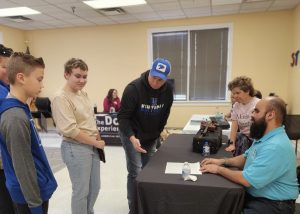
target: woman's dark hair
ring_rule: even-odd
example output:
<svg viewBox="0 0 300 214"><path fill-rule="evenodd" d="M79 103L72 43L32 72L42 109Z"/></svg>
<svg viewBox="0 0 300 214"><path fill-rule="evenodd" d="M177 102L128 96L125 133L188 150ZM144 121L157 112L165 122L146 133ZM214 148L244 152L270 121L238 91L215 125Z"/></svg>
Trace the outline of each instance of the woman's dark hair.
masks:
<svg viewBox="0 0 300 214"><path fill-rule="evenodd" d="M113 100L113 92L117 89L109 89L107 96L108 99L112 104Z"/></svg>
<svg viewBox="0 0 300 214"><path fill-rule="evenodd" d="M254 95L254 89L253 84L251 78L244 76L239 76L241 77L237 77L228 84L228 88L231 92L234 88L238 87L241 90L245 92L249 92L249 94L252 98Z"/></svg>
<svg viewBox="0 0 300 214"><path fill-rule="evenodd" d="M254 90L254 96L260 99L262 99L262 93L258 90Z"/></svg>

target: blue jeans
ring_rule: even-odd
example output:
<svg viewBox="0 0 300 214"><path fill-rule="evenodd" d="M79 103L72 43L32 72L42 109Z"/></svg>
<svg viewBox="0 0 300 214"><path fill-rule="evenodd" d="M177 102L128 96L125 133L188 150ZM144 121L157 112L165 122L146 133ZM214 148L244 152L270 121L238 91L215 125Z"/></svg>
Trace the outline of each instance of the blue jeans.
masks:
<svg viewBox="0 0 300 214"><path fill-rule="evenodd" d="M136 152L132 144L128 138L121 132L120 131L120 136L123 147L125 151L126 157L128 175L127 178L127 196L130 213L130 214L134 214L138 213L137 208L137 197L136 178L141 170L148 162L151 156L155 153L156 149L157 140L153 141L148 148L144 148L147 152L146 154L142 153Z"/></svg>
<svg viewBox="0 0 300 214"><path fill-rule="evenodd" d="M72 195L71 206L72 214L93 214L94 212L93 208L99 192L100 188L100 161L98 151L92 146L84 144L78 144L70 142L63 141L61 146L62 158L67 166L71 182L72 182Z"/></svg>
<svg viewBox="0 0 300 214"><path fill-rule="evenodd" d="M241 133L237 133L237 138L235 144L235 150L233 154L234 158L236 156L238 156L245 153L245 151L251 147L252 143L253 140L251 139L247 136Z"/></svg>

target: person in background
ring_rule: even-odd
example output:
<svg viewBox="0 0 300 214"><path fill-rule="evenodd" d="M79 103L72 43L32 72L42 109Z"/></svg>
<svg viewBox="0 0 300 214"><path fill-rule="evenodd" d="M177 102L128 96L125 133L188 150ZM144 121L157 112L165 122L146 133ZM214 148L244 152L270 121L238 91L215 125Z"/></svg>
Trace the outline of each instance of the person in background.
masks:
<svg viewBox="0 0 300 214"><path fill-rule="evenodd" d="M232 122L229 142L229 146L225 150L228 151L233 152L233 155L236 156L241 154L245 152L252 144L252 140L249 136L250 132L250 127L252 122L251 119L251 114L256 104L260 100L256 97L254 97L254 89L252 81L249 77L244 76L240 76L231 81L228 85L228 89L230 90L233 95L236 102L233 106L232 111L231 118ZM240 131L238 134L238 129Z"/></svg>
<svg viewBox="0 0 300 214"><path fill-rule="evenodd" d="M87 94L83 89L87 83L88 71L88 66L82 59L72 58L66 62L64 68L64 75L66 82L64 86L54 97L52 104L52 110L53 116L58 132L64 137L61 146L62 158L67 166L72 185L72 197L71 206L72 214L90 214L94 213L94 205L99 193L100 187L100 160L97 148L104 149L105 142L101 139L97 129L94 115L93 106L90 101Z"/></svg>
<svg viewBox="0 0 300 214"><path fill-rule="evenodd" d="M260 99L262 99L262 94L259 90L255 90L254 92L254 96Z"/></svg>
<svg viewBox="0 0 300 214"><path fill-rule="evenodd" d="M275 94L277 93L271 92L270 91L269 96L273 96L277 97L279 96Z"/></svg>
<svg viewBox="0 0 300 214"><path fill-rule="evenodd" d="M230 112L229 112L226 114L225 114L224 118L228 121L232 120L231 119L231 115L233 110L233 106L235 102L234 96L232 92L230 97L231 101L231 107Z"/></svg>
<svg viewBox="0 0 300 214"><path fill-rule="evenodd" d="M36 104L36 97L34 97L30 99L29 107L31 112L36 112L38 111L38 107L37 109L35 102ZM42 130L39 119L37 118L33 118L34 123L36 128L37 128L38 131L42 131Z"/></svg>
<svg viewBox="0 0 300 214"><path fill-rule="evenodd" d="M109 113L118 112L120 108L121 105L120 100L118 96L118 93L116 89L109 89L108 93L103 102L103 112Z"/></svg>
<svg viewBox="0 0 300 214"><path fill-rule="evenodd" d="M0 44L0 98L5 98L9 92L9 84L6 70L9 59L9 58L13 52L14 51L10 48L5 47L4 45Z"/></svg>
<svg viewBox="0 0 300 214"><path fill-rule="evenodd" d="M160 139L160 134L163 130L169 116L171 107L173 102L173 90L171 84L167 80L168 76L171 71L171 66L169 61L158 57L153 63L151 70L142 73L140 77L127 85L122 96L121 108L118 114L119 129L121 142L125 151L126 157L128 175L127 180L127 195L130 212L130 214L134 214L137 213L136 177L141 170L147 163L156 150L156 146Z"/></svg>
<svg viewBox="0 0 300 214"><path fill-rule="evenodd" d="M7 74L7 66L9 59L9 58L13 52L13 50L4 46L4 45L0 44L0 99L6 98L6 97L9 92L9 84ZM6 181L1 158L1 149L0 152L0 213L3 213L10 214L14 213L13 208L13 204L10 196L5 184L5 180Z"/></svg>
<svg viewBox="0 0 300 214"><path fill-rule="evenodd" d="M206 158L201 163L201 172L208 173L218 174L230 180L246 187L246 199L243 214L251 214L255 213L260 214L293 214L295 210L295 201L298 197L299 192L296 171L296 158L294 150L290 141L282 124L286 114L285 102L280 97L267 97L258 102L252 114L252 124L250 130L250 135L254 140L252 145L244 154L228 159L220 159ZM227 166L241 169L239 170L234 170L226 168Z"/></svg>
<svg viewBox="0 0 300 214"><path fill-rule="evenodd" d="M6 99L2 100L0 107L0 117L1 115L0 128L1 139L0 141L4 171L6 176L6 186L12 198L14 206L14 210L16 214L25 214L29 213L36 214L46 214L48 211L48 202L57 187L57 184L50 167L45 153L36 129L34 125L29 107L26 101L31 97L36 97L41 91L43 84L44 70L45 66L42 58L36 58L28 54L14 52L11 57L7 67L8 78L10 85L10 92Z"/></svg>

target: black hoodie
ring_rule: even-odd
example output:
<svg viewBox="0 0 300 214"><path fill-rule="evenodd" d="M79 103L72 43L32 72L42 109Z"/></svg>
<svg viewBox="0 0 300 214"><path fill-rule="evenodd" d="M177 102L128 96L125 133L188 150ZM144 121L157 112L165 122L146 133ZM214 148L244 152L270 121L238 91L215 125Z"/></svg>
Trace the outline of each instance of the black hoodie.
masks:
<svg viewBox="0 0 300 214"><path fill-rule="evenodd" d="M149 70L140 75L141 77L133 81L127 85L124 91L121 102L121 106L120 110L118 114L119 130L129 138L133 135L140 140L141 145L147 146L146 145L159 137L162 130L163 130L169 116L171 107L173 102L173 89L170 83L166 82L162 87L158 89L154 89L149 85L148 78L149 74Z"/></svg>

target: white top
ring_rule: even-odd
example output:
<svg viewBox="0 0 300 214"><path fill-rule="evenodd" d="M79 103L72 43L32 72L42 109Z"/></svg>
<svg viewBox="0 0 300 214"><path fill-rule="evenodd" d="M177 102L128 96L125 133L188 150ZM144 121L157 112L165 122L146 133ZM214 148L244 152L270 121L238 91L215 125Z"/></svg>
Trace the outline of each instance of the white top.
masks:
<svg viewBox="0 0 300 214"><path fill-rule="evenodd" d="M250 132L250 127L252 123L251 118L252 112L254 109L257 103L260 99L253 97L248 104L244 104L236 102L233 106L231 118L232 121L236 121L238 122L238 126L240 130L240 132L248 136L249 136Z"/></svg>

